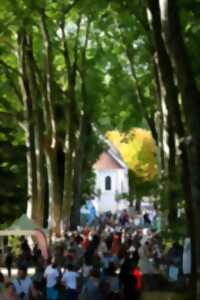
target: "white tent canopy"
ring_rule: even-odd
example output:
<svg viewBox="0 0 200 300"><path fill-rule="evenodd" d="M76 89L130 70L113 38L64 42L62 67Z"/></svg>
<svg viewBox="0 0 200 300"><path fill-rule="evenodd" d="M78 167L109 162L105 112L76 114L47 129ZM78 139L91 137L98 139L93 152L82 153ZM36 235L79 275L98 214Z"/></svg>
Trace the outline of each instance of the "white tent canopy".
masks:
<svg viewBox="0 0 200 300"><path fill-rule="evenodd" d="M0 230L0 236L10 236L8 235L20 236L24 235L25 236L32 235L34 230L37 230L41 228L37 225L30 219L24 214L18 219L9 227L4 230Z"/></svg>
<svg viewBox="0 0 200 300"><path fill-rule="evenodd" d="M5 229L7 230L1 230L0 232L0 236L31 236L33 233L33 231L23 230L11 230Z"/></svg>
<svg viewBox="0 0 200 300"><path fill-rule="evenodd" d="M47 258L48 256L48 249L46 237L46 230L45 230L41 228L37 225L30 219L24 214L18 219L9 227L4 230L0 230L0 235L1 237L6 236L33 236L37 239L38 245L41 250L44 257Z"/></svg>

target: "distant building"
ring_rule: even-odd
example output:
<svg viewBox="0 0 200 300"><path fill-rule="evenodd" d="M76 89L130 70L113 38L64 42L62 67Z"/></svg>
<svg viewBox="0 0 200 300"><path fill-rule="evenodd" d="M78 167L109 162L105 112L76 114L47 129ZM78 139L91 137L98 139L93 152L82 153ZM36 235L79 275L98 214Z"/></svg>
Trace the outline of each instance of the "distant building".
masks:
<svg viewBox="0 0 200 300"><path fill-rule="evenodd" d="M109 211L115 212L128 207L128 202L126 198L129 192L128 175L128 169L119 152L110 142L106 142L108 146L108 150L102 153L96 162L93 167L96 174L96 179L95 190L97 195L93 202L96 208L97 213L101 213Z"/></svg>

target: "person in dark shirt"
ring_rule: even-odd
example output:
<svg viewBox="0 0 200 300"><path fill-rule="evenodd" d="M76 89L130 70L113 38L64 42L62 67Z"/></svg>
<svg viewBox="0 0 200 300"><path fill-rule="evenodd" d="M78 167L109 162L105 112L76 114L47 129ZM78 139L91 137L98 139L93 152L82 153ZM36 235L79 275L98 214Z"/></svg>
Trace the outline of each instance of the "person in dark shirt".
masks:
<svg viewBox="0 0 200 300"><path fill-rule="evenodd" d="M137 288L137 280L133 275L133 268L135 263L133 259L126 253L125 259L123 264L122 264L119 277L120 281L120 284L123 291L124 299L122 300L128 300L132 299L137 300L139 296L139 294Z"/></svg>
<svg viewBox="0 0 200 300"><path fill-rule="evenodd" d="M148 213L145 213L143 217L144 219L144 224L147 225L151 225L151 221Z"/></svg>
<svg viewBox="0 0 200 300"><path fill-rule="evenodd" d="M132 299L136 300L138 296L138 291L137 293L136 286L137 282L135 277L130 273L129 273L124 277L123 284L123 288L124 300L128 300Z"/></svg>
<svg viewBox="0 0 200 300"><path fill-rule="evenodd" d="M30 300L44 300L46 299L42 291L41 292L41 287L39 283L35 281L34 281L31 288L30 296Z"/></svg>
<svg viewBox="0 0 200 300"><path fill-rule="evenodd" d="M11 273L12 266L13 262L13 257L12 250L9 246L8 248L7 253L5 260L5 264L8 272L8 277L10 278L12 274Z"/></svg>
<svg viewBox="0 0 200 300"><path fill-rule="evenodd" d="M21 244L21 248L22 252L29 253L31 252L30 248L28 244L28 241L25 239L24 239Z"/></svg>

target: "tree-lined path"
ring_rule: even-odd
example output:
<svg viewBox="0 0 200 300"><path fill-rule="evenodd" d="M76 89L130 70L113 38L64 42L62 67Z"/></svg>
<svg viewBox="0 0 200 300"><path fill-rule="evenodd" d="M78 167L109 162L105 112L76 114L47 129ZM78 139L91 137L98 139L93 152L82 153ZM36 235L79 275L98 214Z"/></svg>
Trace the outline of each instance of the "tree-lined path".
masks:
<svg viewBox="0 0 200 300"><path fill-rule="evenodd" d="M192 287L195 292L196 300L200 299L200 241L198 229L200 225L200 91L198 46L199 42L199 3L194 0L136 0L131 2L127 0L94 1L88 0L0 0L0 7L0 132L0 223L8 223L25 211L39 226L48 225L54 235L59 235L61 230L74 229L80 222L80 206L94 194L94 177L92 166L105 146L99 137L101 135L109 136L109 132L115 133L110 139L119 146L119 150L129 166L130 192L130 201L136 200L138 207L142 196L150 196L155 199L160 210L167 213L167 233L172 236L183 231L185 236L190 236L192 243ZM131 133L144 130L133 143Z"/></svg>

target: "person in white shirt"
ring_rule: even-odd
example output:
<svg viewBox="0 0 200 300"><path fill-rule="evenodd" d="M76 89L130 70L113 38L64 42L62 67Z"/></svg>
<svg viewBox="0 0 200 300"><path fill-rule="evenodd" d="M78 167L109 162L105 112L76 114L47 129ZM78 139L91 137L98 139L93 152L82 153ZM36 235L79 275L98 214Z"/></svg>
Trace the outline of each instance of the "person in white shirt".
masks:
<svg viewBox="0 0 200 300"><path fill-rule="evenodd" d="M59 278L59 272L55 263L54 260L53 260L51 264L47 266L47 267L44 273L44 276L46 280L47 296L47 300L57 300L59 296L58 290L57 287L58 282Z"/></svg>
<svg viewBox="0 0 200 300"><path fill-rule="evenodd" d="M185 275L189 275L191 274L191 270L192 266L191 267L192 262L191 247L191 239L189 238L185 238L184 243L183 256L182 260L182 264L183 274Z"/></svg>
<svg viewBox="0 0 200 300"><path fill-rule="evenodd" d="M66 300L78 300L78 281L79 273L75 271L73 265L71 264L69 264L63 275L62 280L62 282L65 288Z"/></svg>
<svg viewBox="0 0 200 300"><path fill-rule="evenodd" d="M32 285L32 281L30 277L28 276L27 275L27 269L23 267L20 267L18 270L18 275L16 279L14 279L13 284L15 288L16 292L16 293L19 297L21 299L25 300L29 300L30 296L30 292Z"/></svg>

